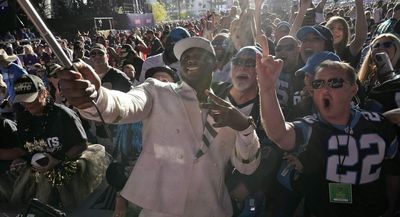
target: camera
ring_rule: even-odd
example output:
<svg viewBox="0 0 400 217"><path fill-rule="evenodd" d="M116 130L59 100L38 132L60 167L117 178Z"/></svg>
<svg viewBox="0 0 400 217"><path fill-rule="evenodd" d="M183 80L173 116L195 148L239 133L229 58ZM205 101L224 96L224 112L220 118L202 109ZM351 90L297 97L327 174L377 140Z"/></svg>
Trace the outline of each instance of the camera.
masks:
<svg viewBox="0 0 400 217"><path fill-rule="evenodd" d="M379 82L382 83L394 77L395 75L394 69L392 65L389 57L387 53L385 52L379 52L381 53L376 53L374 57L374 60L377 66L378 71L377 72L377 77Z"/></svg>

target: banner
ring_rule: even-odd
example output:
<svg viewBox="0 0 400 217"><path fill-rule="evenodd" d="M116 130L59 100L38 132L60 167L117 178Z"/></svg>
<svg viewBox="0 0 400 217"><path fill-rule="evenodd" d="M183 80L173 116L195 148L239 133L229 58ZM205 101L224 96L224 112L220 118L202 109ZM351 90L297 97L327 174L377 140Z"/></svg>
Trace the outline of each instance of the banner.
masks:
<svg viewBox="0 0 400 217"><path fill-rule="evenodd" d="M114 18L115 29L123 30L134 29L135 27L152 26L154 25L154 18L152 13L147 13L149 14L125 14L115 15Z"/></svg>

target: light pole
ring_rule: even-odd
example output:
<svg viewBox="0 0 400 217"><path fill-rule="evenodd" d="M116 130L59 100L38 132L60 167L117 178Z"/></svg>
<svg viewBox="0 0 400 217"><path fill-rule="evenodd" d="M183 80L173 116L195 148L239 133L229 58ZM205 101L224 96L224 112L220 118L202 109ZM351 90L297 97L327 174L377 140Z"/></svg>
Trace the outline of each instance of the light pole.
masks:
<svg viewBox="0 0 400 217"><path fill-rule="evenodd" d="M180 0L176 0L178 1L178 20L182 19L181 18L181 11Z"/></svg>

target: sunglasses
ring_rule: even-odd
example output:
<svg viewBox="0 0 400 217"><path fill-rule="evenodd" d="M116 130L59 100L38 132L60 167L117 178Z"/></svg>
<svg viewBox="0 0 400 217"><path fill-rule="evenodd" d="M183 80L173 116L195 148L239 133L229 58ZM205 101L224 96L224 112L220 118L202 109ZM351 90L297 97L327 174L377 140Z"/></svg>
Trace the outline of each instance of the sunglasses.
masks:
<svg viewBox="0 0 400 217"><path fill-rule="evenodd" d="M256 65L256 60L254 59L243 59L237 58L232 60L232 64L236 66L253 67L257 66Z"/></svg>
<svg viewBox="0 0 400 217"><path fill-rule="evenodd" d="M97 56L96 55L100 56L104 56L106 54L104 52L98 51L100 52L92 51L94 52L90 52L90 56L93 57Z"/></svg>
<svg viewBox="0 0 400 217"><path fill-rule="evenodd" d="M211 43L213 47L217 47L219 46L224 48L228 47L228 43L224 40L215 40L217 41L212 41L212 43Z"/></svg>
<svg viewBox="0 0 400 217"><path fill-rule="evenodd" d="M289 45L280 45L275 47L275 52L288 51L292 51L295 47L295 45L291 44L287 44Z"/></svg>
<svg viewBox="0 0 400 217"><path fill-rule="evenodd" d="M311 82L313 83L311 84L313 89L321 89L327 86L331 88L336 89L343 87L344 83L349 82L347 81L346 81L342 78L331 78L326 81L321 79L317 79Z"/></svg>
<svg viewBox="0 0 400 217"><path fill-rule="evenodd" d="M391 41L388 41L384 42L379 42L375 43L372 47L375 49L382 47L385 48L390 48L395 44Z"/></svg>

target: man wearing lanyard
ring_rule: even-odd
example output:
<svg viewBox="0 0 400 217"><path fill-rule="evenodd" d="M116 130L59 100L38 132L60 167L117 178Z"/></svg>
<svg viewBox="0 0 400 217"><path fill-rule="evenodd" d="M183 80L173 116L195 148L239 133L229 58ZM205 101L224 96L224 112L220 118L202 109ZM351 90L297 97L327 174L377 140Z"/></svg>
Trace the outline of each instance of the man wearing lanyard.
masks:
<svg viewBox="0 0 400 217"><path fill-rule="evenodd" d="M304 184L306 201L306 207L316 216L354 217L363 216L377 217L382 215L386 208L386 194L382 170L385 166L385 173L399 174L399 168L386 168L384 160L394 158L397 154L397 148L398 144L395 127L386 119L382 115L352 108L351 101L357 92L356 76L353 68L347 64L336 61L324 61L317 67L315 77L312 82L313 94L313 100L318 110L315 115L305 117L296 122L285 122L276 95L274 85L279 76L282 66L282 60L275 60L268 54L267 43L262 40L264 55L257 58L257 69L260 92L262 118L268 137L283 149L288 151L300 149L305 149L299 156L287 159L294 169L287 173L292 177L292 181Z"/></svg>

